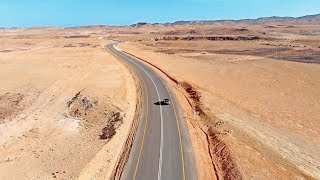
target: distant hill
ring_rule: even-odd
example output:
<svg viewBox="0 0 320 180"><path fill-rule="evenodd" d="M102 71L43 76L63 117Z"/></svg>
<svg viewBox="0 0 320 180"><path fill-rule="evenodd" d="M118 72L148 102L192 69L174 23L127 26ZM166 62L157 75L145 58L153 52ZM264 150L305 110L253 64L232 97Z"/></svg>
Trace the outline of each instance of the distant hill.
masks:
<svg viewBox="0 0 320 180"><path fill-rule="evenodd" d="M140 22L135 24L129 25L132 27L139 27L144 26L150 24L145 22L144 22Z"/></svg>
<svg viewBox="0 0 320 180"><path fill-rule="evenodd" d="M219 23L245 23L254 24L271 23L275 22L284 23L290 23L311 24L319 24L320 26L320 14L317 14L313 15L308 15L300 17L280 17L276 16L268 17L263 17L255 19L251 19L231 20L207 20L187 21L178 21L171 23L170 22L166 23L151 23L141 22L134 24L131 25L131 27L140 27L148 25L159 25L166 26L187 25L207 25Z"/></svg>
<svg viewBox="0 0 320 180"><path fill-rule="evenodd" d="M309 15L296 18L296 20L300 21L315 22L319 23L320 21L320 14L316 14L314 15Z"/></svg>
<svg viewBox="0 0 320 180"><path fill-rule="evenodd" d="M67 27L63 28L66 29L77 29L88 28L86 29L91 28L106 28L111 26L105 25L89 25L87 26L81 26Z"/></svg>

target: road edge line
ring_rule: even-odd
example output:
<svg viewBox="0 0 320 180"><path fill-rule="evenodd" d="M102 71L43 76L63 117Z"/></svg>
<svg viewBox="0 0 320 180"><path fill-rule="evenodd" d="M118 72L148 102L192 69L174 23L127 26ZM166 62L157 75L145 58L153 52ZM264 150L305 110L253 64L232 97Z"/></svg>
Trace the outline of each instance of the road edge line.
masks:
<svg viewBox="0 0 320 180"><path fill-rule="evenodd" d="M180 144L181 161L182 165L183 180L186 180L185 169L184 154L182 142L182 139L180 127L178 120L177 112L176 111L175 104L170 91L167 86L163 81L164 80L160 79L165 86L168 93L170 97L170 98L172 101L173 108L175 113L175 117L177 125L178 132Z"/></svg>
<svg viewBox="0 0 320 180"><path fill-rule="evenodd" d="M162 108L161 106L159 107L160 109L161 128L161 133L160 137L161 135L160 142L160 148L159 153L160 153L159 157L158 174L158 180L161 180L162 166L162 160L163 144L163 119ZM160 95L157 87L154 81L147 71L143 68L137 63L131 60L124 56L121 56L135 64L142 70L143 70L150 79L152 82L156 90L159 102L161 101ZM119 49L115 49L117 50L119 51ZM120 50L122 53L123 51ZM163 81L162 82L163 84Z"/></svg>
<svg viewBox="0 0 320 180"><path fill-rule="evenodd" d="M133 180L135 180L139 165L142 152L144 144L145 136L147 128L148 122L148 109L147 107L146 112L145 125L143 135L141 142L139 153L135 169L133 177ZM147 106L148 108L148 101L149 97L145 82L142 77L140 73L138 72L137 72L142 80L144 85L145 92L146 92Z"/></svg>
<svg viewBox="0 0 320 180"><path fill-rule="evenodd" d="M134 80L137 87L137 94L138 92L137 99L135 116L131 125L130 131L128 133L125 143L121 149L121 151L120 155L117 160L116 164L113 168L110 174L107 179L115 180L116 179L121 179L124 167L128 160L134 140L136 135L140 120L142 105L142 97L141 84L139 80L137 80L137 76L133 68L132 68L128 65L116 55L107 46L113 43L110 43L105 46L106 47L105 49L108 53L114 57L129 70L130 74L132 74Z"/></svg>

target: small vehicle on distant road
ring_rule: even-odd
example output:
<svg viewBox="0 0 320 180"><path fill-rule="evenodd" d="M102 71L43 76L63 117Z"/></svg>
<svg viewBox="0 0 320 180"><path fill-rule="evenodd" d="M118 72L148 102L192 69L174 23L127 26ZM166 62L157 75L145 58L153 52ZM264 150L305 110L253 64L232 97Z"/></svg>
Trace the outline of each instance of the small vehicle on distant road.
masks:
<svg viewBox="0 0 320 180"><path fill-rule="evenodd" d="M170 99L169 98L165 98L163 102L166 104L170 104Z"/></svg>

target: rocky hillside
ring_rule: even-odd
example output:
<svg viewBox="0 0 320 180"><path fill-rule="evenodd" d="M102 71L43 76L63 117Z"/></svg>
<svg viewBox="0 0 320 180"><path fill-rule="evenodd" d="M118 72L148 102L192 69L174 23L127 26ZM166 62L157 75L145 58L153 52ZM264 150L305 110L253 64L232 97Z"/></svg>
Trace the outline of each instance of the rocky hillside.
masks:
<svg viewBox="0 0 320 180"><path fill-rule="evenodd" d="M254 24L271 23L275 22L288 23L312 24L319 24L320 26L320 14L316 14L314 15L308 15L300 17L280 17L276 16L268 17L263 17L255 19L251 19L231 20L209 20L189 21L178 21L171 23L170 22L166 23L151 23L141 22L134 24L130 25L133 27L139 27L147 25L159 25L166 26L187 25L207 25L219 23L245 23Z"/></svg>

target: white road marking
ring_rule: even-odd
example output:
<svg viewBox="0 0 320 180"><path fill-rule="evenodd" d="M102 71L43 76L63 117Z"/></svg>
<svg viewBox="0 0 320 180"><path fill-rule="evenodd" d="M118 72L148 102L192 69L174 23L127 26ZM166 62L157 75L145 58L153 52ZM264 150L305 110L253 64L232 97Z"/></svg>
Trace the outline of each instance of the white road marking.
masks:
<svg viewBox="0 0 320 180"><path fill-rule="evenodd" d="M159 108L160 107L161 126L160 143L160 154L159 158L158 173L158 180L161 180L162 164L163 145L163 118L162 111L162 107L160 104ZM147 75L151 80L156 90L158 96L159 102L159 104L161 100L158 89L154 81L146 70L140 66L140 65L126 57L127 56L119 55L121 56L125 59L128 60L136 65L146 73ZM113 45L114 48L119 51L122 52L119 48Z"/></svg>

